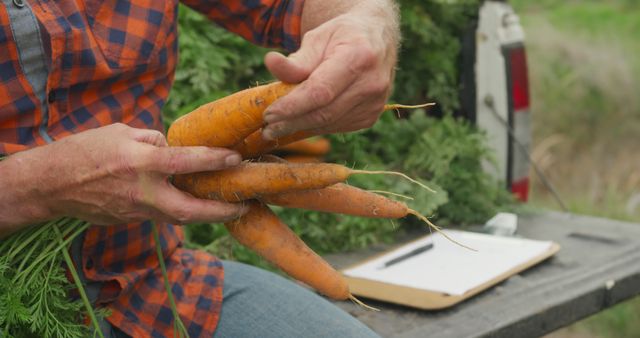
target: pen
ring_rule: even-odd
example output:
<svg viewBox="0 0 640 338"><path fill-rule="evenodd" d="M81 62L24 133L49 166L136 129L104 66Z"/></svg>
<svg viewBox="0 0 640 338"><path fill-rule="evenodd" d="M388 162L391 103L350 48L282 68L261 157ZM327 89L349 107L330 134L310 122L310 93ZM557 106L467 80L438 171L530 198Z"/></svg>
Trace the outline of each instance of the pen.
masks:
<svg viewBox="0 0 640 338"><path fill-rule="evenodd" d="M398 263L412 257L427 251L433 248L434 244L432 242L417 248L407 253L392 259L386 262L380 267L377 269L382 269Z"/></svg>

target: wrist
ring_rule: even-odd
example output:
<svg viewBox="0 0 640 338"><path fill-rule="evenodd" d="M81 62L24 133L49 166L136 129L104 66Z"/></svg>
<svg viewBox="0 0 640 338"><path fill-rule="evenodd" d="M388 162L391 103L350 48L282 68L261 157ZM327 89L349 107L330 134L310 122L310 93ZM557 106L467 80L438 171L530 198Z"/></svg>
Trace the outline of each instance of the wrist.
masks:
<svg viewBox="0 0 640 338"><path fill-rule="evenodd" d="M390 0L346 1L306 0L304 5L301 23L301 31L302 35L330 20L345 15L351 17L356 16L367 20L377 27L384 26L388 33L390 39L397 43L400 39L399 20L399 10L395 1Z"/></svg>
<svg viewBox="0 0 640 338"><path fill-rule="evenodd" d="M6 158L0 162L0 195L0 237L10 233L28 225L44 221L55 217L46 205L44 196L39 193L42 183L40 180L42 173L38 174L38 165L29 159L28 152L34 151L31 150L13 155Z"/></svg>

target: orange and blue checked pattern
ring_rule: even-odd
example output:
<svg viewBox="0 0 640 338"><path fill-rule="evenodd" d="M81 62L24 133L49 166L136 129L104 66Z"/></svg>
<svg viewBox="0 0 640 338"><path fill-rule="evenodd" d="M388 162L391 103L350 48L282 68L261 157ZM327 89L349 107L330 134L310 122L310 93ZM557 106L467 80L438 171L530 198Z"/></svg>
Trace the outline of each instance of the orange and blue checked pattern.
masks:
<svg viewBox="0 0 640 338"><path fill-rule="evenodd" d="M19 54L5 5L0 2L0 154L10 154L44 144L84 130L119 122L135 127L162 130L161 111L169 93L177 61L177 0L85 0L65 1L40 0L28 2L39 23L49 71L46 86L46 102L40 102L21 68ZM173 335L173 320L159 270L150 223L92 227L85 234L82 266L88 280L103 282L98 302L108 307L112 313L108 320L127 334L137 337L165 337ZM220 261L210 255L181 248L183 236L180 227L167 224L160 226L161 243L180 316L192 337L211 337L217 324L222 300L222 283L224 275ZM300 43L300 22L303 0L184 0L185 4L203 13L223 27L259 44L295 50Z"/></svg>

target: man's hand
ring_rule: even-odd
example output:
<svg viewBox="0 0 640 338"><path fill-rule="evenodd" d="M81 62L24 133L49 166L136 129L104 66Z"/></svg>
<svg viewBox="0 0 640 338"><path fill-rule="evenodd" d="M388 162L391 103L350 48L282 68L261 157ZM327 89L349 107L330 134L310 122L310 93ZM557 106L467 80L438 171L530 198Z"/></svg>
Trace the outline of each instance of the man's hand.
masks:
<svg viewBox="0 0 640 338"><path fill-rule="evenodd" d="M263 132L265 138L273 139L301 130L307 130L317 134L352 131L370 127L377 121L390 94L397 56L398 33L396 8L387 0L357 1L306 0L303 14L302 29L305 33L300 50L286 57L274 52L267 54L265 62L269 70L279 79L285 82L301 84L285 97L277 101L266 110L264 117L267 124Z"/></svg>
<svg viewBox="0 0 640 338"><path fill-rule="evenodd" d="M239 164L241 160L238 154L230 150L201 147L168 147L164 136L158 131L132 128L122 124L115 124L109 126L82 132L46 146L36 148L13 155L0 163L0 187L3 193L0 197L0 234L14 230L23 225L63 216L71 216L102 225L148 220L182 223L202 221L223 221L238 217L244 210L243 205L197 199L175 188L169 181L170 175L222 169Z"/></svg>

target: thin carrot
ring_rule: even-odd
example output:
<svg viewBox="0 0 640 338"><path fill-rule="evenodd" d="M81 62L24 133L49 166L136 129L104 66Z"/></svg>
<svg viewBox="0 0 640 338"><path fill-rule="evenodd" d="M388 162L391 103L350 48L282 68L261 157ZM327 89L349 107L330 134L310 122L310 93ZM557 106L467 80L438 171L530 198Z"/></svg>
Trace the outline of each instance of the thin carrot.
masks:
<svg viewBox="0 0 640 338"><path fill-rule="evenodd" d="M232 148L240 153L244 159L254 158L264 154L268 153L277 148L299 140L314 136L311 132L305 131L300 131L284 137L273 140L264 140L261 130L257 130Z"/></svg>
<svg viewBox="0 0 640 338"><path fill-rule="evenodd" d="M242 141L235 145L233 149L239 152L244 159L254 158L282 147L296 141L306 139L315 135L309 131L299 131L293 134L273 140L265 140L261 130L257 130ZM410 109L432 106L432 102L427 104L411 106L396 104L389 104L384 106L384 110L393 110L401 108Z"/></svg>
<svg viewBox="0 0 640 338"><path fill-rule="evenodd" d="M297 208L330 213L336 213L348 215L373 218L398 219L413 215L454 243L473 251L476 250L458 242L450 237L423 215L409 207L405 204L375 193L344 184L340 183L320 189L288 192L275 195L262 196L260 199L263 203L291 208Z"/></svg>
<svg viewBox="0 0 640 338"><path fill-rule="evenodd" d="M261 201L268 204L292 208L298 208L323 212L344 214L363 217L378 218L386 218L395 219L404 217L408 215L408 207L403 203L392 200L384 196L342 183L338 183L325 188L301 191L287 192L274 195L268 195L261 197Z"/></svg>
<svg viewBox="0 0 640 338"><path fill-rule="evenodd" d="M244 90L204 105L176 120L169 129L167 138L170 146L195 146L230 147L241 141L264 125L263 113L266 108L277 99L284 96L293 89L296 85L279 82L268 84Z"/></svg>
<svg viewBox="0 0 640 338"><path fill-rule="evenodd" d="M281 145L278 149L287 153L291 153L299 155L315 156L319 156L326 155L331 149L331 144L329 140L325 138L319 137L314 137L300 140L285 145Z"/></svg>
<svg viewBox="0 0 640 338"><path fill-rule="evenodd" d="M319 156L303 155L291 154L289 155L284 155L284 157L283 157L287 162L292 163L322 163L324 159L323 157Z"/></svg>
<svg viewBox="0 0 640 338"><path fill-rule="evenodd" d="M332 267L323 259L309 248L304 242L265 205L252 200L249 204L249 210L245 215L238 219L225 224L231 235L243 245L253 250L265 259L275 265L290 276L306 284L332 299L345 300L352 297L346 280Z"/></svg>
<svg viewBox="0 0 640 338"><path fill-rule="evenodd" d="M236 167L224 170L174 176L173 182L175 186L199 198L222 200L229 202L236 202L284 192L316 189L346 181L348 177L354 174L383 174L400 176L426 189L431 189L423 184L401 173L388 171L355 170L338 164L328 163L264 163L246 162Z"/></svg>
<svg viewBox="0 0 640 338"><path fill-rule="evenodd" d="M272 154L264 154L254 160L259 162L274 163L324 163L323 158L314 156L298 155L284 155L284 157L280 157L276 155Z"/></svg>

